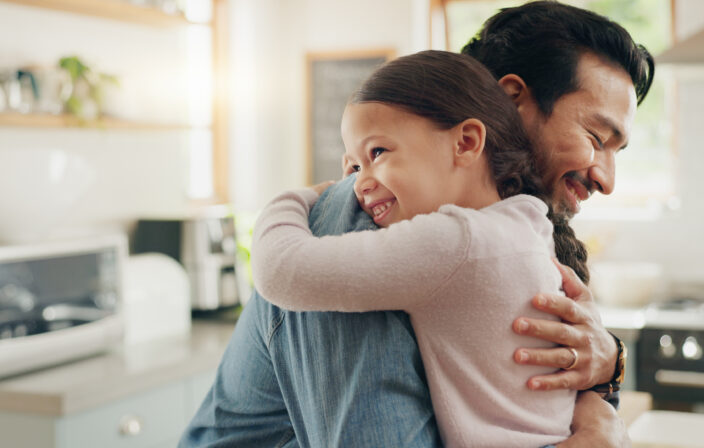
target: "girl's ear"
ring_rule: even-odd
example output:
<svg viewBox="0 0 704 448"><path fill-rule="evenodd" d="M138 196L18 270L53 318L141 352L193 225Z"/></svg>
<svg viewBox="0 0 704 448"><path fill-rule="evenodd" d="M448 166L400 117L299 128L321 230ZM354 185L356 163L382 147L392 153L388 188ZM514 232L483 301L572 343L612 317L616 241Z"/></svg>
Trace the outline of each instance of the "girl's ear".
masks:
<svg viewBox="0 0 704 448"><path fill-rule="evenodd" d="M466 166L470 165L480 157L483 152L486 136L486 130L484 125L479 119L470 118L458 124L456 128L458 132L455 148L455 163L460 166Z"/></svg>

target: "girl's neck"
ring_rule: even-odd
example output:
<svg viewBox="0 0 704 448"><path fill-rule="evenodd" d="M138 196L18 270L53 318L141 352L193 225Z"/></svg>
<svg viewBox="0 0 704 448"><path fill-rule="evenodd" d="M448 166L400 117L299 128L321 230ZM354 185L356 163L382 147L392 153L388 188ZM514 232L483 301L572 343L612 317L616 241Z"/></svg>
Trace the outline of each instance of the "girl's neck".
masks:
<svg viewBox="0 0 704 448"><path fill-rule="evenodd" d="M463 188L458 197L462 199L456 204L466 208L480 209L497 202L501 200L496 184L487 161L484 156L480 162L459 174L464 178Z"/></svg>

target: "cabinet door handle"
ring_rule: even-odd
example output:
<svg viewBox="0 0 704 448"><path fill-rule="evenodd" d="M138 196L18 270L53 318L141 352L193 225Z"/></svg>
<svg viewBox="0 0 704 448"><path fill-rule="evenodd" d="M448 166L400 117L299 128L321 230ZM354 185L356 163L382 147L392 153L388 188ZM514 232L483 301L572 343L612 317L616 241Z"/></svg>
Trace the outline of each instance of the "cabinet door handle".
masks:
<svg viewBox="0 0 704 448"><path fill-rule="evenodd" d="M119 431L122 436L135 436L139 435L142 431L143 427L143 422L141 418L135 415L128 415L123 416L120 420L119 427Z"/></svg>
<svg viewBox="0 0 704 448"><path fill-rule="evenodd" d="M704 388L704 373L688 371L658 370L655 374L655 379L657 383L668 386L674 386L691 387Z"/></svg>

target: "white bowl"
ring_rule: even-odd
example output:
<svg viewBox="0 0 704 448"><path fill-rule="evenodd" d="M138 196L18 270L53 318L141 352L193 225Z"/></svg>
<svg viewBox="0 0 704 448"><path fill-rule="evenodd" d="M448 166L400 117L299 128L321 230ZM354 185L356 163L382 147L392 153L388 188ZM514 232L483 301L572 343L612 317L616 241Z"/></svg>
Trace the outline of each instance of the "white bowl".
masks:
<svg viewBox="0 0 704 448"><path fill-rule="evenodd" d="M662 266L656 263L642 262L599 262L593 264L590 268L591 279L590 288L597 302L608 306L619 307L639 307L648 305L660 297L665 289L663 271Z"/></svg>
<svg viewBox="0 0 704 448"><path fill-rule="evenodd" d="M61 227L63 220L70 215L84 194L94 182L96 177L94 171L83 158L62 150L47 148L1 148L0 153L0 237L0 244L12 244L34 242L45 239Z"/></svg>

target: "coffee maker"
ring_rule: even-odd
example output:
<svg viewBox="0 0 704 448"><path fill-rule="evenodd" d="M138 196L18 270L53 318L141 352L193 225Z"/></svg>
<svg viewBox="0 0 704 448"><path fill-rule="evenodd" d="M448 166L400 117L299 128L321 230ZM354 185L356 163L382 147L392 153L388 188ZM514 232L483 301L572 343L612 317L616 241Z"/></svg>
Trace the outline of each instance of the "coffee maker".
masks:
<svg viewBox="0 0 704 448"><path fill-rule="evenodd" d="M171 256L183 265L188 274L191 286L191 301L192 309L198 311L211 311L236 305L240 302L237 285L237 248L234 219L231 212L227 206L211 206L200 209L188 216L180 216L172 218L143 218L138 221L134 235L132 253L136 254L150 252L162 253Z"/></svg>

